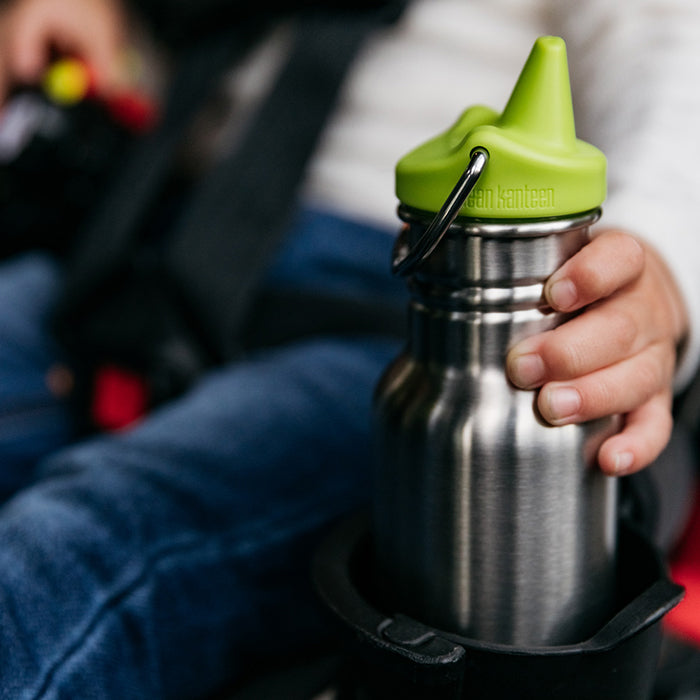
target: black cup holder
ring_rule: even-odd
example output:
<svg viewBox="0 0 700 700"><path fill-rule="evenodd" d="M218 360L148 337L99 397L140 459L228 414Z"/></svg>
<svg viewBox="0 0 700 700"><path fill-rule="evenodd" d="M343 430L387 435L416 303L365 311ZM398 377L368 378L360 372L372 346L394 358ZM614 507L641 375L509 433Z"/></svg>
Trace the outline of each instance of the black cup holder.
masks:
<svg viewBox="0 0 700 700"><path fill-rule="evenodd" d="M621 526L618 573L617 612L593 637L574 645L534 648L522 648L484 643L437 630L388 609L373 594L371 565L371 538L369 518L360 514L341 523L320 546L314 565L314 577L318 592L335 619L347 644L347 681L342 697L370 700L397 698L404 700L486 699L491 700L647 700L652 695L662 631L660 623L664 615L682 599L683 589L668 578L665 565L655 548L637 530L626 525Z"/></svg>

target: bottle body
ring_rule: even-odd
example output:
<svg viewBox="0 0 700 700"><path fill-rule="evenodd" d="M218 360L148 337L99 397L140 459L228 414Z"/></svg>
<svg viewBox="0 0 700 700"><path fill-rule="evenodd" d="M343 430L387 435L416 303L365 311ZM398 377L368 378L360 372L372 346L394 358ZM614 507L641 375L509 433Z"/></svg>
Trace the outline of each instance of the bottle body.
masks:
<svg viewBox="0 0 700 700"><path fill-rule="evenodd" d="M504 372L507 349L526 336L555 327L566 318L541 306L543 280L588 241L588 229L596 214L581 217L516 224L459 220L411 280L410 329L406 350L388 368L376 389L374 418L378 457L374 519L376 567L380 584L396 609L438 628L489 642L527 646L565 644L585 640L611 613L615 586L617 500L615 480L602 474L594 462L598 446L619 427L617 417L555 428L538 418L535 392L514 389ZM427 222L418 214L404 208L408 236L419 237Z"/></svg>

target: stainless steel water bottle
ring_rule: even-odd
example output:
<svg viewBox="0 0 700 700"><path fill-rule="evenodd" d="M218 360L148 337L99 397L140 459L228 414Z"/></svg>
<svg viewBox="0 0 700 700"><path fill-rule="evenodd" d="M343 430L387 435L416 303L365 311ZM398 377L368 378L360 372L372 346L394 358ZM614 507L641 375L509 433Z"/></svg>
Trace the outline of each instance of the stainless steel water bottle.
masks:
<svg viewBox="0 0 700 700"><path fill-rule="evenodd" d="M567 319L543 305L544 280L589 240L589 227L598 218L605 193L605 158L599 150L576 138L564 41L555 37L538 38L502 115L480 106L469 108L450 129L408 154L397 166L397 193L404 226L396 248L395 270L406 275L411 293L407 346L386 371L376 390L374 416L378 458L373 524L375 567L381 592L393 608L434 627L488 642L526 647L581 642L611 616L615 587L617 500L615 479L605 476L596 466L597 448L620 426L617 416L580 425L551 427L538 416L535 392L515 389L505 376L506 351L522 338L552 328Z"/></svg>

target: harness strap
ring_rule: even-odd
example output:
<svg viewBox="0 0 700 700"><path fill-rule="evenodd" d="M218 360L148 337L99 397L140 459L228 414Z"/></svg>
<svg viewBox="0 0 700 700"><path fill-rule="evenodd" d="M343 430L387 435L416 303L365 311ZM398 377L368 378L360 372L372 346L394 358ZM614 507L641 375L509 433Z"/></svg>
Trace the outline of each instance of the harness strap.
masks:
<svg viewBox="0 0 700 700"><path fill-rule="evenodd" d="M359 13L317 12L300 18L290 56L268 97L259 110L240 146L231 157L221 162L201 184L190 205L180 220L165 254L166 272L199 323L198 330L219 361L234 358L240 353L242 327L266 266L287 230L303 173L335 101L349 66L363 40L382 17L377 10Z"/></svg>
<svg viewBox="0 0 700 700"><path fill-rule="evenodd" d="M135 143L114 182L101 201L94 208L77 237L77 242L66 261L66 283L56 314L62 326L70 326L70 320L78 318L90 308L99 293L120 274L132 254L143 224L171 169L174 157L188 127L226 68L244 55L259 35L260 25L251 23L212 38L204 44L193 47L181 57L169 89L162 120L156 129ZM63 327L63 331L70 337L70 329Z"/></svg>

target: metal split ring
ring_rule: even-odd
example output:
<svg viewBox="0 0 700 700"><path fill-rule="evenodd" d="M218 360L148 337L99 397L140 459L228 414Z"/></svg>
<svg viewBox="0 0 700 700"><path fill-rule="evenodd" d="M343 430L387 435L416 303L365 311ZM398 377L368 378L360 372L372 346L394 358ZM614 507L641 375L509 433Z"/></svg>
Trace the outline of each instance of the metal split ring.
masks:
<svg viewBox="0 0 700 700"><path fill-rule="evenodd" d="M407 245L397 246L396 255L392 263L392 271L395 275L404 276L411 274L422 262L430 256L458 215L460 210L466 201L484 170L489 158L488 152L484 148L478 147L472 150L469 164L459 179L441 208L435 216L426 230L411 249Z"/></svg>

